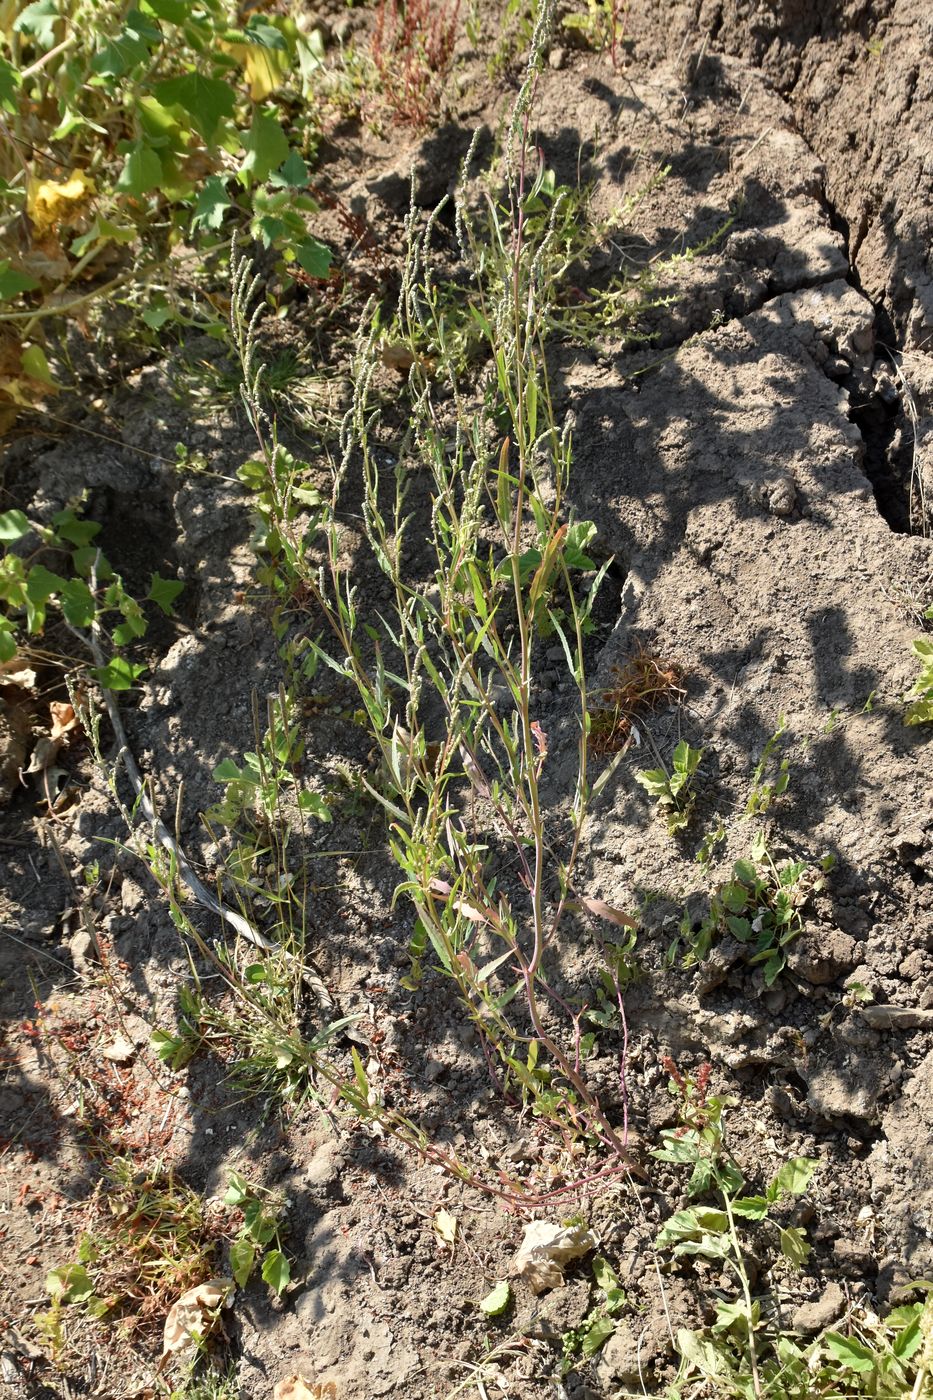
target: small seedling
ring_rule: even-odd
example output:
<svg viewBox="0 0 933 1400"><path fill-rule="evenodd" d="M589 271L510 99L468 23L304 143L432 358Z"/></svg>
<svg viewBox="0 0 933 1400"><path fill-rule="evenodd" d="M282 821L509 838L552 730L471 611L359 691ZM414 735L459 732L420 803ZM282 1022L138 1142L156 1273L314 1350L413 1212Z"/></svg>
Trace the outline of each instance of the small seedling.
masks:
<svg viewBox="0 0 933 1400"><path fill-rule="evenodd" d="M261 1277L280 1296L290 1281L290 1266L282 1248L284 1200L278 1194L253 1185L237 1172L232 1172L223 1204L242 1210L243 1222L230 1247L230 1272L239 1286L245 1287L258 1261L262 1260Z"/></svg>
<svg viewBox="0 0 933 1400"><path fill-rule="evenodd" d="M909 725L933 722L933 638L922 637L912 642L912 649L921 662L921 672L904 698L908 706L904 722ZM924 614L925 619L933 619L933 607L929 607Z"/></svg>
<svg viewBox="0 0 933 1400"><path fill-rule="evenodd" d="M751 791L746 804L745 817L761 815L767 811L776 799L784 794L789 782L789 760L785 757L778 762L776 769L773 760L786 728L784 716L780 715L776 729L767 741L753 775Z"/></svg>
<svg viewBox="0 0 933 1400"><path fill-rule="evenodd" d="M562 1333L562 1359L560 1363L560 1375L565 1376L581 1357L588 1359L596 1355L616 1330L616 1318L629 1303L615 1272L605 1258L598 1256L592 1262L593 1276L599 1298L578 1326Z"/></svg>
<svg viewBox="0 0 933 1400"><path fill-rule="evenodd" d="M674 835L688 826L695 803L695 794L692 790L692 780L698 768L703 755L703 749L693 749L685 740L681 740L674 750L671 774L662 768L650 770L636 770L635 778L657 802L659 811L665 816L668 833Z"/></svg>
<svg viewBox="0 0 933 1400"><path fill-rule="evenodd" d="M683 965L691 966L705 958L718 937L728 932L747 948L746 962L753 966L762 966L765 984L771 986L786 964L786 947L803 929L802 909L811 895L823 887L825 874L835 865L834 857L826 855L816 868L801 860L776 862L769 851L764 833L758 832L752 845L751 858L737 861L733 864L732 878L721 886L711 898L709 915L703 920L698 931L694 930L686 915L680 933L689 946Z"/></svg>
<svg viewBox="0 0 933 1400"><path fill-rule="evenodd" d="M771 1214L787 1198L803 1194L819 1164L815 1158L799 1157L784 1163L761 1194L747 1194L745 1177L725 1143L724 1115L732 1100L709 1093L710 1065L701 1066L695 1078L682 1072L670 1058L663 1061L671 1077L668 1090L680 1105L680 1127L662 1132L662 1146L651 1154L659 1160L691 1167L686 1193L693 1200L715 1192L722 1205L695 1204L675 1213L663 1224L656 1247L679 1259L698 1257L719 1263L735 1280L738 1296L716 1302L716 1321L701 1333L680 1329L676 1340L682 1359L678 1382L699 1370L706 1376L745 1378L743 1386L727 1393L745 1397L779 1393L763 1387L764 1374L773 1380L780 1368L779 1356L764 1325L770 1320L769 1300L753 1297L747 1260L749 1249L740 1232L740 1225L776 1228L779 1251L794 1269L802 1267L810 1251L804 1230L793 1225L783 1226L771 1221Z"/></svg>

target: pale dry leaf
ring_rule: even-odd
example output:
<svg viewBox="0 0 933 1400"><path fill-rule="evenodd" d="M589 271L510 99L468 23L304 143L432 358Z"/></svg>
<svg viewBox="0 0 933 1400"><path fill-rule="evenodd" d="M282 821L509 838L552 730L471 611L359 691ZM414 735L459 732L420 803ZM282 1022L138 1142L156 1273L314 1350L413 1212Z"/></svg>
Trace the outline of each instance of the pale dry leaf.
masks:
<svg viewBox="0 0 933 1400"><path fill-rule="evenodd" d="M53 741L60 740L78 726L78 720L73 707L70 703L53 701L49 705L51 721L50 737Z"/></svg>
<svg viewBox="0 0 933 1400"><path fill-rule="evenodd" d="M336 1400L336 1386L333 1380L325 1383L311 1382L298 1373L276 1382L273 1393L273 1400Z"/></svg>
<svg viewBox="0 0 933 1400"><path fill-rule="evenodd" d="M16 686L24 690L31 691L36 688L37 678L36 671L18 654L7 660L0 663L0 686Z"/></svg>
<svg viewBox="0 0 933 1400"><path fill-rule="evenodd" d="M456 1240L458 1225L457 1218L451 1213L442 1207L435 1214L433 1218L433 1227L438 1238L444 1245L453 1246Z"/></svg>
<svg viewBox="0 0 933 1400"><path fill-rule="evenodd" d="M38 737L32 753L29 764L25 771L28 774L42 773L51 767L61 746L61 740L53 740L48 734Z"/></svg>
<svg viewBox="0 0 933 1400"><path fill-rule="evenodd" d="M102 1053L103 1057L116 1064L124 1064L133 1059L136 1053L136 1047L123 1036L118 1036L112 1043L103 1049Z"/></svg>
<svg viewBox="0 0 933 1400"><path fill-rule="evenodd" d="M638 925L636 921L602 899L583 896L579 902L588 912L617 926L637 929Z"/></svg>
<svg viewBox="0 0 933 1400"><path fill-rule="evenodd" d="M523 1241L513 1260L512 1272L522 1278L536 1294L548 1289L563 1286L563 1268L568 1262L582 1257L595 1247L597 1242L594 1233L581 1225L564 1226L546 1221L535 1221L525 1224Z"/></svg>
<svg viewBox="0 0 933 1400"><path fill-rule="evenodd" d="M189 1343L205 1336L214 1326L219 1307L228 1306L234 1285L230 1278L214 1278L186 1291L170 1309L164 1325L162 1361Z"/></svg>

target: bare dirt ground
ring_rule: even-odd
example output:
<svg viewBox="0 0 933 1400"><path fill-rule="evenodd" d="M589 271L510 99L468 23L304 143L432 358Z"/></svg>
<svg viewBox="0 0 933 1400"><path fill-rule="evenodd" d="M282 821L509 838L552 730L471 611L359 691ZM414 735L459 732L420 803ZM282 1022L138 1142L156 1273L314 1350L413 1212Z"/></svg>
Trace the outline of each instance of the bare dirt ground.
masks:
<svg viewBox="0 0 933 1400"><path fill-rule="evenodd" d="M835 1320L856 1295L883 1309L903 1282L933 1275L933 827L929 733L903 724L903 696L917 669L909 648L933 595L933 266L933 18L923 0L814 4L631 2L618 58L556 43L534 105L537 140L561 180L593 182L595 207L607 211L663 162L671 173L637 208L630 235L641 257L713 244L667 269L651 345L560 346L553 358L558 411L574 425L573 503L617 561L591 667L600 685L639 643L681 665L685 703L650 717L643 741L668 759L678 738L704 750L697 829L726 828L709 872L695 862L696 841L670 839L634 774L646 755L626 755L596 806L584 856L589 888L640 917L639 976L628 991L627 1112L642 1153L674 1119L662 1057L691 1069L709 1061L717 1092L734 1096L729 1141L751 1180L765 1179L789 1156L820 1158L807 1206L812 1255L794 1279L774 1265L767 1280L803 1333ZM257 1280L239 1296L228 1331L236 1395L257 1400L296 1370L335 1384L341 1400L448 1395L499 1342L511 1345L484 1375L491 1395L549 1395L562 1339L593 1303L585 1269L540 1299L516 1284L514 1311L492 1322L475 1305L508 1270L522 1221L385 1140L334 1127L311 1105L283 1119L233 1090L222 1061L205 1055L174 1076L151 1055L150 1028L172 1024L188 964L163 898L123 841L124 821L86 754L75 756L76 802L53 820L26 786L1 811L3 1048L0 1320L9 1328L0 1393L12 1396L145 1394L159 1347L150 1332L110 1343L90 1326L56 1371L32 1319L47 1306L46 1271L73 1258L105 1143L144 1164L161 1155L200 1193L222 1194L231 1168L286 1192L294 1285L278 1303ZM219 392L225 348L192 340L112 379L101 401L72 409L72 427L21 426L5 452L4 499L43 517L85 488L114 560L130 580L156 569L185 579L180 620L153 638L153 672L125 720L138 761L170 814L179 794L183 844L209 873L218 857L197 816L219 798L213 767L253 747L253 695L275 694L282 674L266 605L254 583L250 504L234 473L254 450L235 391ZM475 1038L440 982L405 991L412 915L391 899L396 880L378 813L344 799L310 850L312 950L341 1009L362 1014L389 1094L442 1141L510 1163L518 1177L541 1184L550 1150L536 1125L502 1106L489 1084ZM673 1271L662 1296L650 1249L658 1225L681 1201L681 1176L654 1162L642 1187L593 1185L572 1207L588 1217L632 1304L624 1324L600 1353L569 1368L563 1394L607 1398L630 1386L660 1393L675 1371L670 1327L702 1325L714 1270L702 1263ZM836 863L773 987L726 945L695 969L665 959L686 907L695 914L750 841L743 813L758 758L784 715L790 786L768 816L777 855ZM376 139L360 124L333 133L329 186L372 229L387 258L398 258L411 168L425 209L443 194L475 127L494 124L512 92L504 78L494 91L463 45L465 79L446 126L424 138ZM346 344L309 304L279 333L310 348L306 419L294 412L286 434L308 453L347 404ZM336 692L308 698L306 772L322 793L368 756ZM543 671L537 713L551 739L553 800L562 800L563 681ZM97 1140L77 1128L80 1067L97 1077ZM618 1045L608 1038L595 1072L616 1115ZM442 1205L460 1221L454 1249L440 1243L431 1222ZM566 948L564 976L586 981L588 953ZM206 470L176 470L179 441ZM121 1061L101 1057L121 1036L133 1047ZM96 958L81 917L91 919L103 957Z"/></svg>

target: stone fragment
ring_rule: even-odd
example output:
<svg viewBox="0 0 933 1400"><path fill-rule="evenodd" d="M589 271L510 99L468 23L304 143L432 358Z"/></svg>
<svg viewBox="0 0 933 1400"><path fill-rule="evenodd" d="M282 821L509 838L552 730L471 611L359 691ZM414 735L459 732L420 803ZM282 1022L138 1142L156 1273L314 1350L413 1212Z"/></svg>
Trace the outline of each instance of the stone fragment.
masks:
<svg viewBox="0 0 933 1400"><path fill-rule="evenodd" d="M616 1330L601 1350L597 1370L597 1378L600 1384L607 1389L614 1384L637 1385L645 1365L645 1358L640 1359L638 1338L628 1322L623 1319L617 1323Z"/></svg>
<svg viewBox="0 0 933 1400"><path fill-rule="evenodd" d="M793 1330L809 1334L820 1332L838 1318L845 1306L845 1296L839 1284L832 1282L827 1285L819 1299L802 1304L795 1310L791 1317Z"/></svg>
<svg viewBox="0 0 933 1400"><path fill-rule="evenodd" d="M861 1008L861 1015L871 1028L878 1030L891 1030L926 1029L933 1028L933 1009L910 1008L892 1005L876 1005Z"/></svg>
<svg viewBox="0 0 933 1400"><path fill-rule="evenodd" d="M808 926L788 947L787 958L788 966L793 974L814 985L829 985L851 971L859 960L859 946L851 936L836 928L820 926Z"/></svg>

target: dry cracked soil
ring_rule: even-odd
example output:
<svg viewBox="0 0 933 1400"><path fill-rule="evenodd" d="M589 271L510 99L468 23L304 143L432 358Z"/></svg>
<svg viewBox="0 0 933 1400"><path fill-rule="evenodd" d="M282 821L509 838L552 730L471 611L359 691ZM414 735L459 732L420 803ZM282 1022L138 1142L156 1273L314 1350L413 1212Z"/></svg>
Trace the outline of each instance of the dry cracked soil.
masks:
<svg viewBox="0 0 933 1400"><path fill-rule="evenodd" d="M628 990L625 1102L633 1140L646 1153L675 1118L663 1057L691 1070L709 1062L716 1091L730 1096L730 1148L756 1184L792 1155L820 1159L804 1210L813 1254L793 1278L767 1257L758 1266L803 1335L837 1319L857 1297L883 1310L907 1280L933 1276L933 832L929 732L905 725L903 698L917 671L910 647L933 596L933 14L925 0L630 1L618 57L556 43L535 95L535 139L561 182L592 184L595 211L607 213L661 164L671 169L632 214L627 254L666 260L643 342L558 345L552 365L556 410L573 428L572 503L614 559L589 663L597 687L640 645L683 667L683 701L639 721L643 748L668 759L680 738L703 750L694 832L725 828L708 870L697 863L695 836L671 838L634 775L646 754L626 753L596 803L582 856L588 889L640 917L637 975ZM232 1168L286 1194L293 1283L280 1301L257 1279L238 1295L225 1340L238 1396L268 1400L277 1381L296 1371L335 1385L340 1400L448 1395L497 1344L503 1350L481 1373L490 1395L550 1395L562 1338L593 1305L587 1265L571 1268L566 1287L535 1297L516 1280L512 1312L490 1321L476 1304L509 1269L522 1219L401 1148L306 1106L284 1118L235 1092L223 1061L207 1054L174 1076L150 1052L150 1028L172 1024L188 961L160 891L131 852L111 793L80 746L68 760L74 801L50 819L35 787L16 782L1 813L3 1060L0 1178L5 1396L132 1395L151 1385L159 1333L105 1334L88 1324L54 1365L34 1317L47 1307L46 1272L75 1258L100 1160L79 1130L78 1060L100 1064L97 1090L112 1107L106 1130L141 1167L161 1157L202 1195L222 1194ZM124 712L131 745L165 812L178 811L183 845L209 874L219 853L197 816L220 797L212 769L253 747L254 698L277 693L283 670L255 573L250 502L234 473L254 452L222 343L193 338L113 374L96 399L66 408L67 424L22 423L5 450L4 500L44 519L84 489L111 556L132 583L156 569L185 581L179 617L154 636L152 673ZM504 1107L486 1078L477 1041L440 979L406 991L412 913L399 901L379 813L347 796L340 772L367 764L366 738L346 719L346 701L306 697L307 780L321 792L343 791L331 824L308 837L311 949L340 1008L362 1017L387 1092L442 1143L507 1164L516 1180L544 1181L552 1149L538 1123ZM578 1358L562 1382L569 1397L609 1397L631 1384L659 1394L675 1372L670 1328L707 1322L717 1274L702 1262L667 1273L663 1299L651 1249L659 1223L683 1202L683 1174L649 1158L646 1184L593 1184L549 1214L586 1214L631 1303L615 1336L592 1360ZM767 814L776 858L836 861L771 987L728 938L695 968L671 964L666 952L751 840L743 813L757 762L783 716L789 787ZM493 128L515 92L508 74L491 84L461 40L462 84L443 128L422 138L348 123L324 145L322 169L334 193L373 230L390 263L400 251L411 169L425 211L444 193L475 128ZM335 421L347 403L347 337L325 346L312 305L299 301L282 335L310 348L302 417L282 418L298 449L315 450L309 422ZM557 664L536 676L535 711L551 742L546 791L559 804L571 779L567 684ZM606 1032L591 1068L611 1116L621 1121L618 1032ZM582 943L560 950L568 987L593 976L592 952ZM431 1225L441 1206L460 1223L453 1249ZM107 345L89 349L87 380L109 368ZM590 270L610 272L620 249L607 244ZM121 1035L129 1042L118 1063L100 1056ZM176 443L205 470L177 469ZM92 919L104 962L96 961L84 919Z"/></svg>

